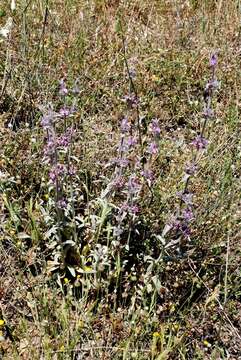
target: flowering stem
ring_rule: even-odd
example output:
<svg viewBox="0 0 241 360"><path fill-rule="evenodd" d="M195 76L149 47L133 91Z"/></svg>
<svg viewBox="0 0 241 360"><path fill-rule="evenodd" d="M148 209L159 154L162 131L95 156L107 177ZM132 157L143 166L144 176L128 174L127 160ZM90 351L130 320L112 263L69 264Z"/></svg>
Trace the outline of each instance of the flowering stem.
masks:
<svg viewBox="0 0 241 360"><path fill-rule="evenodd" d="M201 131L200 135L198 135L192 143L195 146L196 150L191 163L193 165L186 170L186 176L184 184L184 188L182 192L181 191L180 204L177 213L177 228L181 230L185 236L189 236L189 222L193 219L192 212L192 203L191 198L192 194L188 192L188 187L190 183L190 178L195 173L195 169L199 151L200 150L205 148L207 144L207 141L204 137L205 132L208 120L212 117L212 99L214 91L217 86L217 82L215 78L215 71L217 63L217 59L216 55L212 55L210 61L210 65L212 69L211 79L207 84L204 91L204 120Z"/></svg>
<svg viewBox="0 0 241 360"><path fill-rule="evenodd" d="M123 47L123 56L127 71L129 81L130 85L130 92L133 92L137 101L136 106L135 105L136 112L137 126L138 130L139 144L141 148L141 153L143 157L143 145L141 129L140 118L140 113L138 101L138 93L130 71L129 65L127 60L126 51L125 39L123 33L122 25L120 19L119 22L121 30L121 35Z"/></svg>

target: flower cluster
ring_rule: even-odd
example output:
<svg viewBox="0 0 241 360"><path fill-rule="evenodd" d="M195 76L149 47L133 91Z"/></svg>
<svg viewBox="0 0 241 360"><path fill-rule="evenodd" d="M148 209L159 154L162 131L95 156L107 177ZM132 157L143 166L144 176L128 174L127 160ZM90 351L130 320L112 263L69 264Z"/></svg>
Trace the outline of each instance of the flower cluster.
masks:
<svg viewBox="0 0 241 360"><path fill-rule="evenodd" d="M67 205L64 194L64 181L67 175L70 175L74 173L74 169L68 162L68 154L74 133L74 128L66 126L66 123L67 118L73 114L75 108L67 106L64 102L63 107L57 112L53 110L53 106L49 106L44 113L41 120L41 124L46 133L46 143L44 149L44 160L49 166L49 180L55 187L56 197L56 207L59 209L64 209ZM60 79L60 88L59 92L65 102L66 96L69 92L65 83L64 79ZM65 131L61 132L64 127ZM65 123L62 123L63 119ZM65 154L65 157L61 154Z"/></svg>
<svg viewBox="0 0 241 360"><path fill-rule="evenodd" d="M104 197L118 193L118 200L121 199L121 203L118 207L117 215L115 216L117 224L114 233L117 237L123 232L124 220L129 218L129 234L134 225L135 217L141 212L140 205L140 195L144 186L147 185L152 198L152 192L151 185L154 179L154 175L152 169L152 163L159 152L159 147L160 129L158 119L153 119L150 124L147 138L143 141L142 123L140 113L140 99L134 82L135 72L129 69L127 59L125 59L126 66L128 74L130 86L130 93L124 97L128 110L132 111L135 121L130 122L126 115L122 120L120 126L120 141L118 147L118 157L114 160L115 168L112 181L108 184L107 188L103 193Z"/></svg>
<svg viewBox="0 0 241 360"><path fill-rule="evenodd" d="M140 148L137 135L138 129L131 125L131 124L127 117L124 117L120 124L120 141L118 147L118 157L114 160L115 168L113 179L109 185L110 192L105 192L105 194L118 193L118 198L123 200L118 210L116 217L117 226L115 228L115 235L118 236L123 232L124 223L126 218L132 219L131 221L132 225L135 218L141 211L139 204L140 204L140 194L144 185L147 184L149 188L154 180L154 174L151 168L153 159L154 159L153 155L158 154L159 150L159 144L160 130L159 123L157 119L152 120L149 127L148 141L145 142L144 153L147 161L143 164L142 160L142 156L138 151Z"/></svg>
<svg viewBox="0 0 241 360"><path fill-rule="evenodd" d="M206 149L206 148L208 144L208 140L203 137L202 135L199 135L190 143L197 149L195 150L199 150Z"/></svg>
<svg viewBox="0 0 241 360"><path fill-rule="evenodd" d="M49 177L52 182L55 183L56 180L62 178L66 173L66 169L65 165L61 164L62 163L57 163L57 164L52 166L49 173Z"/></svg>
<svg viewBox="0 0 241 360"><path fill-rule="evenodd" d="M150 124L149 126L149 130L150 140L148 143L148 148L147 152L152 155L154 155L158 154L159 150L159 141L161 129L160 128L158 119L153 119Z"/></svg>
<svg viewBox="0 0 241 360"><path fill-rule="evenodd" d="M160 135L161 130L160 128L158 119L153 119L151 123L150 124L149 128L150 132L154 135L153 136L159 137Z"/></svg>
<svg viewBox="0 0 241 360"><path fill-rule="evenodd" d="M134 94L128 94L130 95L125 95L123 99L126 103L129 108L136 108L138 106L139 102L139 101L138 97Z"/></svg>
<svg viewBox="0 0 241 360"><path fill-rule="evenodd" d="M62 78L59 82L60 86L60 90L59 91L60 95L65 96L68 94L68 90L65 83L64 79Z"/></svg>

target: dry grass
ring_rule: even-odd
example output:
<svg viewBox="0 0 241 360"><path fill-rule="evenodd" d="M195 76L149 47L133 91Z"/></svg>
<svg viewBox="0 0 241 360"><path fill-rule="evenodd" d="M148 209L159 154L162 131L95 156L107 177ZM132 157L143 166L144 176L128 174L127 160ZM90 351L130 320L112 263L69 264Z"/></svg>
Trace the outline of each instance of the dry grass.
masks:
<svg viewBox="0 0 241 360"><path fill-rule="evenodd" d="M240 173L241 169L240 116L240 67L241 59L240 36L240 17L241 5L238 0L198 1L95 0L85 1L18 0L13 14L7 0L0 3L0 29L10 15L13 19L13 27L8 38L0 38L0 124L1 128L0 153L0 217L0 312L5 322L0 331L4 339L0 344L0 358L7 359L139 359L241 359L240 320L241 313L240 264ZM109 163L115 156L120 134L119 127L120 119L126 114L134 121L136 112L127 110L122 98L130 91L124 60L120 20L122 24L128 62L136 73L135 82L141 102L140 113L148 122L155 117L159 118L161 131L160 156L152 163L156 177L153 202L149 207L149 192L143 193L142 204L143 215L138 241L144 243L149 254L141 254L135 266L118 278L121 267L117 254L112 254L108 271L97 278L87 273L69 279L61 266L57 273L49 273L49 263L55 250L52 239L46 235L51 226L46 219L47 213L53 219L53 210L46 200L46 193L51 197L47 184L47 171L42 161L44 135L40 124L41 106L51 101L59 108L58 81L65 76L70 87L78 77L80 89L78 108L73 121L78 134L72 149L78 176L74 183L78 205L77 214L84 222L84 231L78 233L80 255L87 258L97 243L107 244L111 223L107 215L103 220L101 231L93 230L93 222L101 218L101 206L98 199L112 175L113 169ZM218 76L221 86L214 100L215 118L208 126L209 147L200 160L198 173L192 180L196 217L192 232L192 243L185 257L180 259L164 258L158 264L144 259L144 255L152 255L154 260L160 254L152 234L160 234L177 203L176 193L180 189L185 163L191 159L190 142L200 129L203 89L209 77L208 58L214 50L218 52ZM118 302L119 293L114 292L114 281L123 281L122 291L128 294ZM161 281L161 287L156 291L154 275ZM118 204L118 198L110 202ZM96 215L90 222L90 214Z"/></svg>

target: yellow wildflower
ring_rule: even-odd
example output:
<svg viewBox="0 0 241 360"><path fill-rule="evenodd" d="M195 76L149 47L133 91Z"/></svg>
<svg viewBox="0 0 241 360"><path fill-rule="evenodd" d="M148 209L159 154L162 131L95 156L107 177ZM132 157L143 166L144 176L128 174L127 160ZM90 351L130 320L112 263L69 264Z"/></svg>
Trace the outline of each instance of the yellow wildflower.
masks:
<svg viewBox="0 0 241 360"><path fill-rule="evenodd" d="M82 329L84 325L84 323L82 319L81 318L78 322L78 329Z"/></svg>
<svg viewBox="0 0 241 360"><path fill-rule="evenodd" d="M180 326L178 323L174 323L173 325L173 329L176 331L178 331Z"/></svg>
<svg viewBox="0 0 241 360"><path fill-rule="evenodd" d="M176 308L175 304L171 304L170 309L170 313L171 313L175 312Z"/></svg>
<svg viewBox="0 0 241 360"><path fill-rule="evenodd" d="M4 326L5 325L5 321L2 319L0 319L0 326Z"/></svg>
<svg viewBox="0 0 241 360"><path fill-rule="evenodd" d="M88 272L92 270L93 269L89 266L84 266L84 271Z"/></svg>
<svg viewBox="0 0 241 360"><path fill-rule="evenodd" d="M154 74L152 77L152 81L156 81L156 82L160 80L160 78Z"/></svg>
<svg viewBox="0 0 241 360"><path fill-rule="evenodd" d="M204 340L203 343L206 347L211 347L211 344L206 340Z"/></svg>
<svg viewBox="0 0 241 360"><path fill-rule="evenodd" d="M5 340L3 333L4 332L0 330L0 342Z"/></svg>

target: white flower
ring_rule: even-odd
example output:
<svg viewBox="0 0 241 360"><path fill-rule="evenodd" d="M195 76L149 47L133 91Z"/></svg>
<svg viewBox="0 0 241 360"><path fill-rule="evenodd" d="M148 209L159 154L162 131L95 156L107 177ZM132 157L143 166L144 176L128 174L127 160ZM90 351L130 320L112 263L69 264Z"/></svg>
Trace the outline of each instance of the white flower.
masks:
<svg viewBox="0 0 241 360"><path fill-rule="evenodd" d="M0 178L1 180L5 180L7 177L7 175L4 171L3 173L0 169Z"/></svg>
<svg viewBox="0 0 241 360"><path fill-rule="evenodd" d="M16 5L15 0L11 0L11 6L10 6L12 11L14 11L16 9Z"/></svg>
<svg viewBox="0 0 241 360"><path fill-rule="evenodd" d="M7 38L9 33L10 33L13 23L13 21L12 17L9 17L4 27L0 29L0 35L5 38Z"/></svg>

